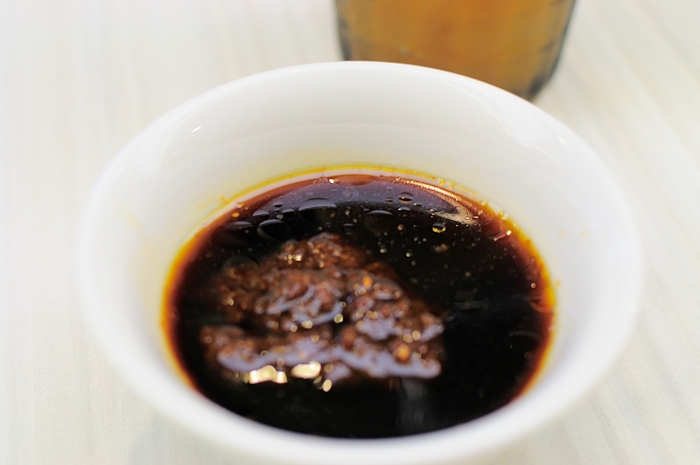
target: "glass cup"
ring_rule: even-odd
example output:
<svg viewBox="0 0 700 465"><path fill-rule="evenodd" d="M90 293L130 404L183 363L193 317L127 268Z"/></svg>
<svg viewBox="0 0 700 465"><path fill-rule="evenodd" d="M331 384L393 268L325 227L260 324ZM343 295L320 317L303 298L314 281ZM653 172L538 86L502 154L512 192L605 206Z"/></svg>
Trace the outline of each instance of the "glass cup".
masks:
<svg viewBox="0 0 700 465"><path fill-rule="evenodd" d="M531 100L550 78L556 66L575 0L336 0L341 44L345 60L385 61L415 64L455 72L490 83Z"/></svg>

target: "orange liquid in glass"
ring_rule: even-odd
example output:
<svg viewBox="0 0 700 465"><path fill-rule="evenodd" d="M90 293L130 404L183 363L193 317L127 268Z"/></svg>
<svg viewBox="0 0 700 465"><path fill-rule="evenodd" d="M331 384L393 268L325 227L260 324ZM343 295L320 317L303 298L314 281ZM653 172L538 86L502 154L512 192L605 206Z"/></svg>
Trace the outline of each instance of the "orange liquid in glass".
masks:
<svg viewBox="0 0 700 465"><path fill-rule="evenodd" d="M386 61L414 64L451 71L491 83L526 98L532 98L551 77L559 56L575 0L336 0L340 35L345 59L352 60Z"/></svg>

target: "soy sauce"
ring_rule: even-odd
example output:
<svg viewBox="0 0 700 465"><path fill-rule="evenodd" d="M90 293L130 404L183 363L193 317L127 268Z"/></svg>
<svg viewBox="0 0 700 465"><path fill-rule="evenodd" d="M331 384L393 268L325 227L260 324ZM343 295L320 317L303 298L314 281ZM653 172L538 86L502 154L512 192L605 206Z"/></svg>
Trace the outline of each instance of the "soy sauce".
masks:
<svg viewBox="0 0 700 465"><path fill-rule="evenodd" d="M256 192L197 235L175 261L164 316L171 347L184 373L199 392L230 411L273 427L314 435L347 438L378 438L410 435L447 428L490 413L515 399L535 376L546 352L553 316L553 295L543 263L530 243L502 214L471 198L422 179L382 172L369 174L342 174L290 181L281 186ZM374 316L384 311L397 334L374 340L352 326L362 289L352 295L349 282L369 284L368 290L388 285L394 296L367 298L377 306ZM293 286L303 281L305 286L288 300L299 307L314 302L311 294L300 304L309 285L327 281L320 274L325 269L343 282L328 291L338 302L311 308L309 318L285 307L277 312L270 302L282 302L271 279L284 275ZM269 352L291 350L293 337L297 347L325 344L316 360L299 363L310 377L288 365L296 356L273 358ZM394 344L382 353L389 365L362 369L348 353L368 341L378 355L382 344ZM294 259L294 248L306 247L312 269L300 269ZM321 261L313 243L327 248L327 257L346 255L352 261ZM390 314L400 306L411 309L406 323ZM411 362L432 370L400 370ZM232 353L235 347L247 349L246 355ZM255 371L239 368L249 362ZM359 339L348 342L348 332Z"/></svg>

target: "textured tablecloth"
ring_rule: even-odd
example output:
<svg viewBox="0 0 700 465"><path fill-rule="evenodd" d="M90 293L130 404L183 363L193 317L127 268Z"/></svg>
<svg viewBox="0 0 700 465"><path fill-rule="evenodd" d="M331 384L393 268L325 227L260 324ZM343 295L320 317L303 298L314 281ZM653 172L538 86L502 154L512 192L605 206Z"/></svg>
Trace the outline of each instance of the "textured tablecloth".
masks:
<svg viewBox="0 0 700 465"><path fill-rule="evenodd" d="M0 0L0 464L225 464L234 462L191 434L179 430L132 393L107 362L82 323L73 271L77 224L89 193L100 173L123 145L148 123L176 105L212 87L249 74L287 65L340 59L332 3L326 0ZM574 129L595 149L619 181L638 216L647 255L648 270L637 329L625 351L612 370L583 401L527 442L507 450L493 464L700 464L700 100L700 3L696 0L579 0L558 71L535 103Z"/></svg>

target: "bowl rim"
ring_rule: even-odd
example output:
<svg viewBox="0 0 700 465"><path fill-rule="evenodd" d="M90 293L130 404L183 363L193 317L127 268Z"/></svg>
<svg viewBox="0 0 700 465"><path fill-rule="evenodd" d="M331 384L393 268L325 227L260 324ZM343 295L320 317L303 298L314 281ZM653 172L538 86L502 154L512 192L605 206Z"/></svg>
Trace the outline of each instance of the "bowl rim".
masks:
<svg viewBox="0 0 700 465"><path fill-rule="evenodd" d="M221 445L252 461L298 464L392 464L410 465L427 462L441 463L485 456L519 440L550 422L583 397L613 364L630 335L635 323L642 283L644 263L640 237L633 216L621 190L595 152L582 142L594 156L595 168L606 175L610 193L621 207L620 217L632 252L630 274L621 292L629 298L622 326L616 328L616 340L608 341L609 353L599 361L587 381L572 387L565 396L558 396L527 421L504 425L502 419L524 405L514 402L486 416L452 428L413 436L375 440L323 438L275 429L240 417L231 422L231 413L205 399L191 397L186 407L205 413L208 420L216 419L216 424L206 423L195 415L169 405L156 389L129 368L125 362L114 356L115 342L104 342L114 336L106 333L96 307L96 296L90 294L91 269L89 252L85 245L89 239L89 227L95 211L101 208L98 194L109 188L108 179L142 142L162 138L167 131L188 115L225 95L268 80L283 80L290 75L327 73L348 70L421 76L481 93L486 97L496 95L532 112L571 138L580 139L574 132L539 108L512 94L480 81L443 71L410 65L374 62L333 62L294 66L256 74L227 83L193 98L171 110L150 124L119 152L100 177L93 189L81 222L78 242L76 267L84 317L103 350L135 391L168 417L202 437ZM267 441L270 447L260 447L261 441ZM234 437L230 434L234 429L240 434ZM177 389L191 390L184 385Z"/></svg>

